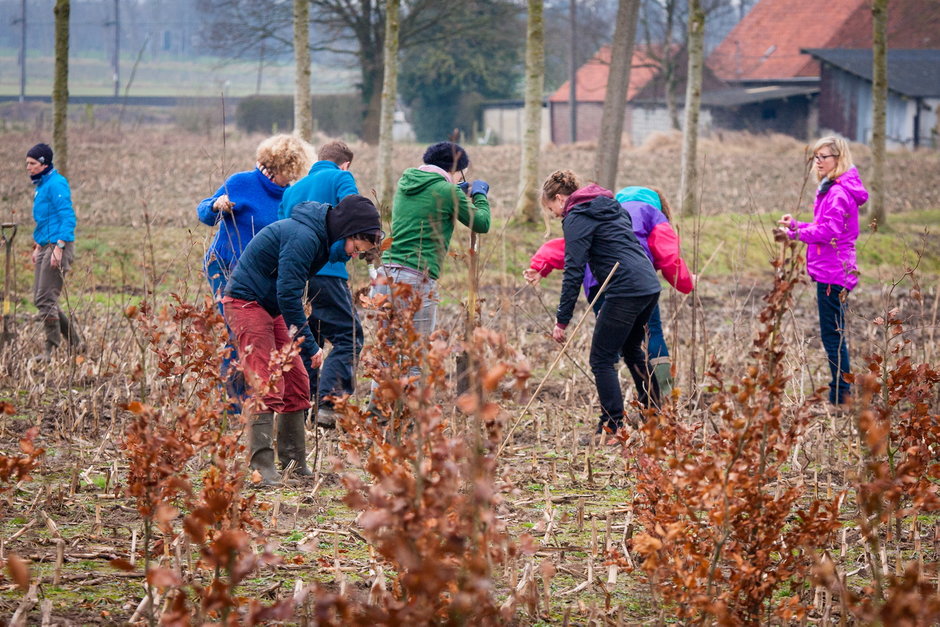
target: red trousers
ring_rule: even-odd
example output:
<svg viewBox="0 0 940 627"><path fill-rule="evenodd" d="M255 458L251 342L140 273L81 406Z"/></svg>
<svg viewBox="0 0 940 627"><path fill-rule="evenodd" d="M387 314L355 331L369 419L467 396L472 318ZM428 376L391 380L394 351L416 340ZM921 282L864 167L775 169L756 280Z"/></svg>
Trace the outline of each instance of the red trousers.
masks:
<svg viewBox="0 0 940 627"><path fill-rule="evenodd" d="M291 338L282 316L273 317L257 302L228 297L223 297L222 303L226 320L237 341L238 358L246 370L251 372L263 383L270 381L272 377L270 359L273 352L291 343ZM262 397L267 412L285 413L306 410L311 406L308 375L300 356L296 355L289 364L285 364L282 376ZM245 376L250 383L251 377Z"/></svg>

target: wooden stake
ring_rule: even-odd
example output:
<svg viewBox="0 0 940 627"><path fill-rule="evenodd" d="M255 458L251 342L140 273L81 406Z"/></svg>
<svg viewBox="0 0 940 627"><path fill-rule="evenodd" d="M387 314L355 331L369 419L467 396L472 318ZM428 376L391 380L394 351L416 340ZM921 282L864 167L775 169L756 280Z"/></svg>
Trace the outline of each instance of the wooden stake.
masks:
<svg viewBox="0 0 940 627"><path fill-rule="evenodd" d="M129 557L129 563L134 567L136 563L136 556L137 534L137 530L135 527L132 531L132 535L130 552Z"/></svg>
<svg viewBox="0 0 940 627"><path fill-rule="evenodd" d="M65 542L61 537L56 543L56 557L53 580L53 585L58 586L61 580L61 573L64 560Z"/></svg>

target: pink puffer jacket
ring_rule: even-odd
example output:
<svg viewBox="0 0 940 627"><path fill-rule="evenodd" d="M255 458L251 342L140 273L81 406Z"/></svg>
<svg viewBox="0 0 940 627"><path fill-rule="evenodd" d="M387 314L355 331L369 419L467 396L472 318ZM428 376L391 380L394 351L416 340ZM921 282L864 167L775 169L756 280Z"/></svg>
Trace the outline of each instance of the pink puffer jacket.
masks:
<svg viewBox="0 0 940 627"><path fill-rule="evenodd" d="M790 225L789 237L807 243L807 271L812 279L821 283L837 284L851 290L857 285L859 272L857 267L855 244L859 234L859 207L868 201L869 195L860 178L856 168L852 167L834 181L825 193L817 191L814 206L814 220L810 224L793 220Z"/></svg>

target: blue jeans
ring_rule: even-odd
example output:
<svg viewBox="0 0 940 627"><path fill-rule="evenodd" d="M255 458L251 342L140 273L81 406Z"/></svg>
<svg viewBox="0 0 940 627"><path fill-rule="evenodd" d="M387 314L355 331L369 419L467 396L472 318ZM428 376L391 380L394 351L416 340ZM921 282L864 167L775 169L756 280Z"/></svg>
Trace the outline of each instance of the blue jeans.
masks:
<svg viewBox="0 0 940 627"><path fill-rule="evenodd" d="M425 342L436 326L438 300L437 295L436 280L432 279L426 274L413 269L400 266L386 264L379 269L379 273L387 276L389 283L374 285L371 291L372 296L383 294L392 298L392 283L410 285L416 293L421 295L421 305L411 318L414 331L421 336ZM412 367L409 372L410 376L420 377L421 373L420 368ZM374 391L379 385L373 381L372 386ZM392 305L397 306L393 300Z"/></svg>
<svg viewBox="0 0 940 627"><path fill-rule="evenodd" d="M613 428L618 428L622 423L624 410L622 393L617 371L617 365L622 356L630 372L637 390L637 397L641 405L648 407L659 404L659 388L647 365L646 355L643 349L643 342L646 336L645 326L658 302L659 293L651 295L620 298L606 298L596 321L590 355L590 365L594 376L602 411L601 419Z"/></svg>
<svg viewBox="0 0 940 627"><path fill-rule="evenodd" d="M821 338L826 352L831 375L829 400L833 405L845 403L851 394L851 385L843 379L842 375L850 372L849 354L845 326L845 299L849 292L842 286L834 284L817 283L817 299Z"/></svg>
<svg viewBox="0 0 940 627"><path fill-rule="evenodd" d="M233 334L226 321L226 327L229 339L226 345L228 352L221 365L221 374L226 383L226 390L232 400L236 402L232 409L238 414L240 408L236 399L243 399L247 393L247 387L242 376L232 368L232 362L237 360L238 356ZM233 268L223 264L213 253L210 260L206 262L205 267L206 276L219 311L224 316L223 307L221 302L227 282Z"/></svg>
<svg viewBox="0 0 940 627"><path fill-rule="evenodd" d="M647 323L648 338L647 351L648 359L651 360L658 358L669 358L669 351L664 336L660 311L658 301L653 310Z"/></svg>
<svg viewBox="0 0 940 627"><path fill-rule="evenodd" d="M309 361L305 361L310 379L311 399L316 399L321 407L333 405L324 397L351 394L355 391L355 369L362 346L362 326L352 301L352 295L345 279L331 276L315 276L308 281L308 291L312 312L307 322L317 343L322 346L325 339L333 346L320 369L309 369Z"/></svg>

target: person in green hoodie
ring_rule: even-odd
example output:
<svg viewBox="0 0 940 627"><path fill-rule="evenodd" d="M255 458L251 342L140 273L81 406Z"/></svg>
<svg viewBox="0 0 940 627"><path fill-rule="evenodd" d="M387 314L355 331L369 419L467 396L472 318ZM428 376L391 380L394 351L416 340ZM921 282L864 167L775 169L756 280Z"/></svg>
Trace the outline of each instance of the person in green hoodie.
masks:
<svg viewBox="0 0 940 627"><path fill-rule="evenodd" d="M478 233L487 233L490 227L490 207L487 197L489 186L484 180L474 180L471 185L465 180L464 171L469 165L469 156L459 144L441 141L428 147L423 156L423 165L406 169L399 180L393 202L391 225L392 244L384 253L372 293L390 295L392 283L409 285L422 296L422 305L412 318L415 331L426 337L432 333L436 325L437 295L436 285L457 221Z"/></svg>

